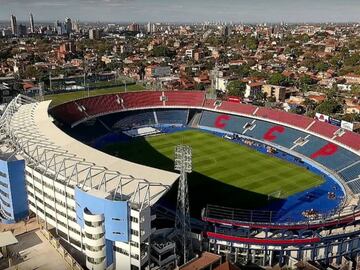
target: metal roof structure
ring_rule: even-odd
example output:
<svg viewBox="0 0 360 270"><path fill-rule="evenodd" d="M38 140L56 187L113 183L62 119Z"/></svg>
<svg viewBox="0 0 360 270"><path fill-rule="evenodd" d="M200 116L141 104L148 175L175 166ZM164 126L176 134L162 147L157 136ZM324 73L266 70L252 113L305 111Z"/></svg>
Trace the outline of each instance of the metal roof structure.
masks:
<svg viewBox="0 0 360 270"><path fill-rule="evenodd" d="M127 200L135 207L139 209L153 205L171 186L179 178L178 174L141 165L111 156L84 144L67 135L56 126L48 112L50 101L39 102L23 95L18 95L9 104L0 119L0 129L3 142L9 145L17 151L28 161L27 165L46 175L55 181L59 181L71 186L77 186L86 191L94 189L98 190L97 194L102 193L101 197L114 200Z"/></svg>

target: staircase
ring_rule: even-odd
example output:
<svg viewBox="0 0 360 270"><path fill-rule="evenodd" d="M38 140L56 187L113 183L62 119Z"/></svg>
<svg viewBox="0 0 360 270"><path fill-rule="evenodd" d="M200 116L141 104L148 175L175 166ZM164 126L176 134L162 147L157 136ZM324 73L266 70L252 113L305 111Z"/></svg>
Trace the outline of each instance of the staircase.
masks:
<svg viewBox="0 0 360 270"><path fill-rule="evenodd" d="M202 114L202 112L196 112L192 118L189 122L188 126L191 127L196 128L198 125L200 121Z"/></svg>

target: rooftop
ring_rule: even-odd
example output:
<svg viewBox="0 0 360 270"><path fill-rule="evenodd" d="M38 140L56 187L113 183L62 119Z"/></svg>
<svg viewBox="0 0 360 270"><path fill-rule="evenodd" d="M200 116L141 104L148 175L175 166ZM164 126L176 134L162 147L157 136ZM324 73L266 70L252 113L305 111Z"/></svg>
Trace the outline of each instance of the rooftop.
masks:
<svg viewBox="0 0 360 270"><path fill-rule="evenodd" d="M201 257L194 259L182 267L180 267L180 270L196 270L207 269L207 267L214 264L218 262L220 263L221 261L221 256L219 255L208 252L203 252L205 253L202 253Z"/></svg>
<svg viewBox="0 0 360 270"><path fill-rule="evenodd" d="M135 203L144 203L145 200L152 205L165 193L178 178L178 174L141 165L117 158L95 149L78 141L66 134L55 125L48 113L50 101L34 102L24 104L15 107L10 126L14 135L14 140L21 141L25 153L41 163L49 173L59 172L58 176L58 180L68 182L68 184L76 185L86 191L93 189L99 190L96 195L105 198L110 198L124 200L129 200Z"/></svg>
<svg viewBox="0 0 360 270"><path fill-rule="evenodd" d="M0 232L0 247L3 247L11 245L19 243L18 242L18 241L12 233L11 231L8 231L4 232Z"/></svg>

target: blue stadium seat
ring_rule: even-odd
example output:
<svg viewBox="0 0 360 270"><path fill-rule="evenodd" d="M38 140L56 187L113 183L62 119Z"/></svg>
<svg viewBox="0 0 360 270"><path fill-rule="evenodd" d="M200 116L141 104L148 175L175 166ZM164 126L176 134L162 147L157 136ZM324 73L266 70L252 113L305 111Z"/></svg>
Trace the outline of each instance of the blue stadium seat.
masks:
<svg viewBox="0 0 360 270"><path fill-rule="evenodd" d="M248 123L251 123L253 120L249 118L231 115L229 115L231 119L227 120L223 120L222 122L227 125L223 129L227 131L241 134L244 130L244 126ZM219 113L211 112L207 111L204 111L201 118L199 126L203 126L210 127L214 128L216 119L221 115L223 114Z"/></svg>
<svg viewBox="0 0 360 270"><path fill-rule="evenodd" d="M349 188L356 194L360 193L360 179L358 179L349 183L348 184Z"/></svg>
<svg viewBox="0 0 360 270"><path fill-rule="evenodd" d="M355 161L359 160L359 157L353 153L345 149L338 147L337 151L334 155L328 156L319 156L314 160L321 164L333 170L340 170L351 164ZM310 157L314 153L329 143L325 140L311 135L308 139L309 141L303 146L298 146L292 150L294 150L306 156Z"/></svg>
<svg viewBox="0 0 360 270"><path fill-rule="evenodd" d="M346 167L353 163L355 161L359 160L359 157L353 153L345 149L339 147L337 151L334 155L325 157L319 157L315 159L318 162L322 164L327 167L336 171Z"/></svg>
<svg viewBox="0 0 360 270"><path fill-rule="evenodd" d="M272 142L287 148L291 148L296 140L302 137L302 138L306 136L306 133L287 127L283 127L285 128L283 133L278 132L274 132L273 134L276 138L275 139L270 142ZM260 140L264 140L264 135L273 127L278 126L278 125L271 123L259 120L256 120L254 124L255 124L255 127L251 130L247 130L245 133L246 136L249 136Z"/></svg>
<svg viewBox="0 0 360 270"><path fill-rule="evenodd" d="M156 111L157 119L159 124L179 124L186 125L187 123L187 119L189 110L184 110L186 109L182 110L158 110Z"/></svg>
<svg viewBox="0 0 360 270"><path fill-rule="evenodd" d="M261 140L263 140L263 137L266 132L272 127L275 125L268 122L257 120L254 122L254 126L251 130L247 130L245 133L246 137L247 136Z"/></svg>
<svg viewBox="0 0 360 270"><path fill-rule="evenodd" d="M309 157L320 148L324 146L329 143L327 141L318 137L312 135L307 138L308 141L305 145L301 146L297 146L292 150L294 150L299 153L308 157Z"/></svg>
<svg viewBox="0 0 360 270"><path fill-rule="evenodd" d="M131 114L123 116L119 115L118 121L113 124L112 127L114 129L122 129L120 130L134 128L144 126L153 125L157 123L155 123L154 112L152 111L144 111L142 112L136 112L135 114Z"/></svg>
<svg viewBox="0 0 360 270"><path fill-rule="evenodd" d="M340 172L339 172L341 176L346 180L344 181L349 181L353 179L358 178L360 175L360 163L357 163L357 164L346 169Z"/></svg>

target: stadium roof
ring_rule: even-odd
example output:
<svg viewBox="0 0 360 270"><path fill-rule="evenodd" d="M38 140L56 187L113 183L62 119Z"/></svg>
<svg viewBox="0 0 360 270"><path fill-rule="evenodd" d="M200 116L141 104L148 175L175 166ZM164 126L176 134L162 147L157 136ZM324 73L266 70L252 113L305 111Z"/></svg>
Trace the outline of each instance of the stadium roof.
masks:
<svg viewBox="0 0 360 270"><path fill-rule="evenodd" d="M57 179L66 182L71 185L76 185L86 191L96 189L102 193L102 197L111 199L129 200L133 203L142 205L147 204L152 205L166 192L177 179L179 175L174 173L137 164L109 155L84 144L76 140L65 133L56 126L48 112L50 101L35 102L23 96L19 96L8 106L7 111L2 120L8 125L6 129L11 136L11 142L35 164L45 170L45 174L56 175Z"/></svg>

